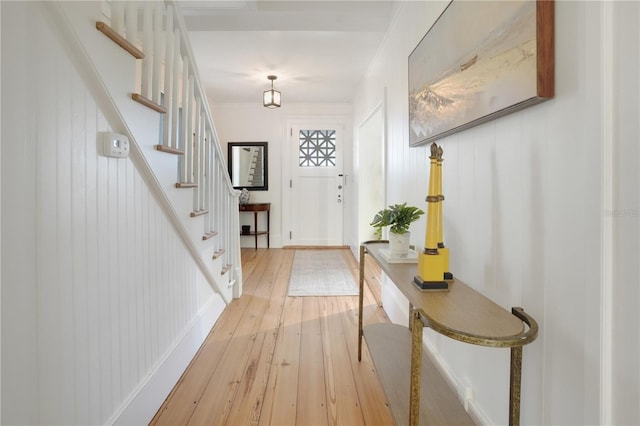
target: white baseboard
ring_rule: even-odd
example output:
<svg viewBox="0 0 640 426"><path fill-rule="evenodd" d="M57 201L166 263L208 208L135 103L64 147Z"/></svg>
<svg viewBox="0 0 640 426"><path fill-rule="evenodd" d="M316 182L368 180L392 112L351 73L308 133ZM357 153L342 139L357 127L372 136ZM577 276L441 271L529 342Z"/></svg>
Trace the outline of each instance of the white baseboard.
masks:
<svg viewBox="0 0 640 426"><path fill-rule="evenodd" d="M478 404L474 397L472 385L461 380L452 370L437 350L433 350L429 345L427 339L423 343L423 351L428 353L434 364L447 383L456 393L460 402L462 403L465 409L476 425L487 425L494 424Z"/></svg>
<svg viewBox="0 0 640 426"><path fill-rule="evenodd" d="M182 374L193 358L226 306L220 295L216 293L207 302L176 344L170 349L152 373L140 383L138 388L122 405L114 414L107 424L122 425L147 425L151 420L179 379Z"/></svg>
<svg viewBox="0 0 640 426"><path fill-rule="evenodd" d="M385 311L392 323L408 326L409 316L408 310L409 306L409 301L397 288L383 272L381 282L381 293L382 303Z"/></svg>

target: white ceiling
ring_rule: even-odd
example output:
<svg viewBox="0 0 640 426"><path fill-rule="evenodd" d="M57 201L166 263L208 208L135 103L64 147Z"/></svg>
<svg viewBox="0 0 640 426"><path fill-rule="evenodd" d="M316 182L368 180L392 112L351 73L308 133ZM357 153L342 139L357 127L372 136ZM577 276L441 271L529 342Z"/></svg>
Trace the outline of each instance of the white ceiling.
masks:
<svg viewBox="0 0 640 426"><path fill-rule="evenodd" d="M200 76L210 101L214 103L237 102L262 102L262 92L270 87L267 75L278 75L274 85L282 94L282 104L307 102L318 103L349 102L375 56L389 26L394 9L394 1L367 1L296 0L282 1L259 0L247 1L238 0L220 1L180 1Z"/></svg>

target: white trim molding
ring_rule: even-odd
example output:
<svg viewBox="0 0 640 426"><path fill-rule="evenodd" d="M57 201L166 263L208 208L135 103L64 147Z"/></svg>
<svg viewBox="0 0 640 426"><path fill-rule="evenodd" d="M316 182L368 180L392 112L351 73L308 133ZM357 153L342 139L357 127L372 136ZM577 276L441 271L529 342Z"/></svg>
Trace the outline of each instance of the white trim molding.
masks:
<svg viewBox="0 0 640 426"><path fill-rule="evenodd" d="M602 97L601 112L602 128L601 141L601 237L600 322L601 326L600 331L600 424L612 424L612 331L613 295L613 216L606 213L613 211L614 205L613 159L614 139L614 102L613 98L614 90L613 72L614 60L613 33L614 29L613 14L613 2L600 2L601 14L601 65L602 80L601 93Z"/></svg>
<svg viewBox="0 0 640 426"><path fill-rule="evenodd" d="M160 407L156 405L158 401L162 402L171 391L200 348L216 321L226 306L224 301L219 294L214 294L185 331L183 335L167 353L155 369L139 385L138 389L126 400L107 423L117 425L131 425L148 424Z"/></svg>

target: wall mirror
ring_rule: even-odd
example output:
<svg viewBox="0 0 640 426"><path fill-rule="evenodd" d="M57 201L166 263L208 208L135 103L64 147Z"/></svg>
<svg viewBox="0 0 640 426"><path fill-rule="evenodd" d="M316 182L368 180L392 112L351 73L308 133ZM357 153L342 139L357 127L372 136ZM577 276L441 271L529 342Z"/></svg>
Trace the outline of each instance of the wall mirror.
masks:
<svg viewBox="0 0 640 426"><path fill-rule="evenodd" d="M268 142L228 142L228 168L230 177L234 188L239 189L246 188L251 191L268 190Z"/></svg>

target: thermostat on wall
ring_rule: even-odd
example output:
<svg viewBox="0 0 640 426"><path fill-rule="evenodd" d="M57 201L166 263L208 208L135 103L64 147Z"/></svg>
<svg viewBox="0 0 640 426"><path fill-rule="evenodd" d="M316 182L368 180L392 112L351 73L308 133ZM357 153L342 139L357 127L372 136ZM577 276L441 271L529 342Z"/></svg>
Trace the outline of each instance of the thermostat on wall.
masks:
<svg viewBox="0 0 640 426"><path fill-rule="evenodd" d="M103 141L103 151L104 155L109 157L124 158L128 157L129 153L129 141L127 137L123 135L115 133L109 132L102 133Z"/></svg>

